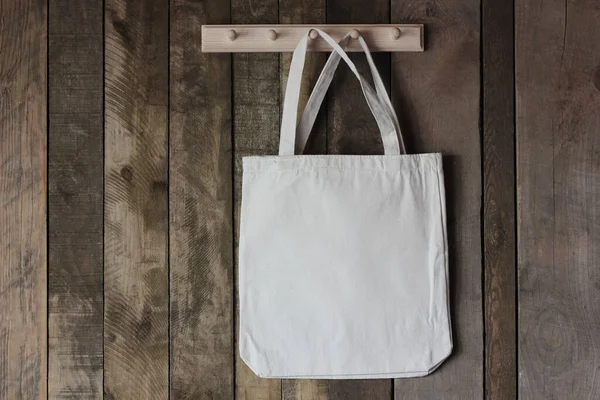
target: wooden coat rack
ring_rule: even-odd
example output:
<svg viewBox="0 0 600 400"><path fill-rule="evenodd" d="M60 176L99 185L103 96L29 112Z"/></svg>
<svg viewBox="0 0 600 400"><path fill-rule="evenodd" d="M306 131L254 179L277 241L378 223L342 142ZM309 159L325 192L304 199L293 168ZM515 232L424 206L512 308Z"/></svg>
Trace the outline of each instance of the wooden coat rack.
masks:
<svg viewBox="0 0 600 400"><path fill-rule="evenodd" d="M355 40L361 34L368 43L371 51L376 52L424 52L424 26L420 24L360 24L357 25L202 25L202 51L220 53L255 52L292 52L302 36L313 27L321 29L338 41L349 32ZM310 35L309 51L331 51L330 47L314 30ZM345 49L351 52L362 51L358 42L350 41Z"/></svg>

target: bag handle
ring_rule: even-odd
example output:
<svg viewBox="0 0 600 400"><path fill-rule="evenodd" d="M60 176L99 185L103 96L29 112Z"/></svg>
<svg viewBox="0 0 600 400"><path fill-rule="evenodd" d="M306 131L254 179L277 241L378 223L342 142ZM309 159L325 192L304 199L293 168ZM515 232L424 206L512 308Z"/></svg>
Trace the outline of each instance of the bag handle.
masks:
<svg viewBox="0 0 600 400"><path fill-rule="evenodd" d="M295 143L296 154L302 154L309 138L323 100L332 81L341 57L337 52L333 52L327 61L321 73L307 102L303 113L297 127ZM391 118L395 128L398 133L400 151L403 155L406 153L399 123L384 84L374 62L365 40L362 36L359 36L359 41L365 53L375 86L377 97L385 107L388 114ZM338 43L343 50L346 46L350 37L350 32Z"/></svg>
<svg viewBox="0 0 600 400"><path fill-rule="evenodd" d="M398 120L384 86L365 41L359 36L361 46L365 52L375 85L376 92L358 71L342 47L324 32L316 28L312 28L322 36L333 49L333 51L315 85L299 124L296 126L298 102L300 93L301 80L308 40L308 34L310 30L301 39L293 54L285 96L280 141L280 155L286 155L301 154L309 135L328 87L333 79L333 75L341 57L359 80L363 93L379 127L384 147L384 154L389 155L404 153L404 146L401 136ZM350 34L348 34L339 42L345 46Z"/></svg>

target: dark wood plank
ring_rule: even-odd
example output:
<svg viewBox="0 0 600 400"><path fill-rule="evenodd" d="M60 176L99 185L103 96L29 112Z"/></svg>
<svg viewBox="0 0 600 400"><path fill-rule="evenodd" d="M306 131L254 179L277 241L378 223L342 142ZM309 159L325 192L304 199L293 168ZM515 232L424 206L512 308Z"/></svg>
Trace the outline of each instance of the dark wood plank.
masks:
<svg viewBox="0 0 600 400"><path fill-rule="evenodd" d="M358 400L367 399L393 399L394 380L388 379L379 379L377 380L333 380L329 382L331 400L347 400L354 399Z"/></svg>
<svg viewBox="0 0 600 400"><path fill-rule="evenodd" d="M41 399L47 396L47 337L46 266L47 260L46 225L46 142L47 49L46 40L47 3L43 1L22 2L10 0L0 0L0 218L0 399Z"/></svg>
<svg viewBox="0 0 600 400"><path fill-rule="evenodd" d="M448 228L451 316L453 327L453 355L429 377L395 380L395 394L397 399L482 399L483 392L482 271L480 218L481 208L481 164L479 123L480 111L480 2L476 0L437 0L426 3L398 0L393 0L392 5L392 22L420 22L426 24L426 48L424 53L396 53L392 55L393 98L405 135L408 153L443 152L444 160Z"/></svg>
<svg viewBox="0 0 600 400"><path fill-rule="evenodd" d="M483 129L483 149L484 253L485 343L485 395L487 399L515 399L517 386L516 355L516 286L515 197L516 192L515 183L514 152L514 5L512 1L504 2L484 0L482 4L482 41Z"/></svg>
<svg viewBox="0 0 600 400"><path fill-rule="evenodd" d="M330 92L327 103L327 149L330 154L374 154L379 155L383 154L383 147L376 122L367 104L357 79L342 61L331 85ZM390 0L327 0L327 23L331 24L372 23L380 23L384 24L390 22ZM390 73L390 53L373 53L373 57L382 78L389 91ZM350 57L362 74L370 81L370 72L363 54L350 53Z"/></svg>
<svg viewBox="0 0 600 400"><path fill-rule="evenodd" d="M104 337L105 361L105 397L109 399L165 399L169 395L168 321L168 298L169 294L167 264L168 222L168 185L167 181L168 157L167 133L168 73L168 0L133 1L107 0L105 12L105 217L104 283L105 297Z"/></svg>
<svg viewBox="0 0 600 400"><path fill-rule="evenodd" d="M600 257L600 112L600 9L596 0L557 2L525 1L516 1L516 52L518 211L519 361L519 399L600 399L600 320L600 271L598 264Z"/></svg>
<svg viewBox="0 0 600 400"><path fill-rule="evenodd" d="M325 24L326 0L279 0L279 24ZM329 399L329 389L327 381L310 379L296 380L284 379L282 383L282 399L289 400L324 400ZM323 53L308 53L306 58L299 104L299 113L303 110L314 85L328 57ZM326 154L326 116L323 112L317 120L305 150L305 154ZM282 111L291 58L291 53L281 53L280 58L280 87L281 93L280 102Z"/></svg>
<svg viewBox="0 0 600 400"><path fill-rule="evenodd" d="M299 379L295 380L289 379L284 379L282 382L282 399L289 400L330 400L330 395L328 380L306 379Z"/></svg>
<svg viewBox="0 0 600 400"><path fill-rule="evenodd" d="M326 23L325 12L326 14L326 0L280 0L279 9L279 23L284 24L322 24ZM327 59L327 53L308 52L306 57L303 75L302 89L300 94L299 109L299 113L302 112L315 83ZM324 103L321 113L317 119L311 135L306 145L305 154L326 154L326 113L322 112L327 108ZM292 53L280 53L280 87L281 93L280 102L282 111Z"/></svg>
<svg viewBox="0 0 600 400"><path fill-rule="evenodd" d="M233 80L234 156L234 206L235 252L237 256L239 235L239 213L241 200L242 157L249 155L276 155L278 150L280 121L279 116L280 102L279 53L241 53L233 55ZM236 397L241 400L281 399L281 379L259 379L239 357L238 337L236 333L235 353L236 361ZM232 0L232 24L278 24L278 0ZM236 279L236 331L239 332L239 303L237 295L237 278ZM235 273L237 277L237 257L236 256Z"/></svg>
<svg viewBox="0 0 600 400"><path fill-rule="evenodd" d="M383 154L383 147L376 122L369 109L357 79L342 62L332 83L327 103L327 152L333 154ZM327 23L390 23L390 5L388 0L375 0L371 1L357 0L327 0ZM332 380L329 384L331 399L363 399L368 398L374 400L392 398L392 380L386 379L376 380ZM390 72L390 53L374 53L374 60L383 79L389 90ZM364 76L370 77L370 73L364 54L350 54L350 57Z"/></svg>
<svg viewBox="0 0 600 400"><path fill-rule="evenodd" d="M102 398L103 362L103 210L103 40L102 1L78 0L51 0L49 4L48 51L49 79L48 220L48 333L48 396L53 399L66 398Z"/></svg>
<svg viewBox="0 0 600 400"><path fill-rule="evenodd" d="M170 130L170 235L171 311L171 399L222 399L233 398L234 359L233 354L233 259L231 109L231 56L227 54L206 54L201 52L201 25L230 23L230 2L213 2L201 3L189 0L171 0L170 70L171 74Z"/></svg>

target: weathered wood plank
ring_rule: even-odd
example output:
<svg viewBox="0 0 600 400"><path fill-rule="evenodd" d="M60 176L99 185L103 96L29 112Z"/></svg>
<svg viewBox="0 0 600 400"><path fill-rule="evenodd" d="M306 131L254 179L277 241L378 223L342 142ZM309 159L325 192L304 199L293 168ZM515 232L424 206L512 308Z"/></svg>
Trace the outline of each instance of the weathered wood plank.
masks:
<svg viewBox="0 0 600 400"><path fill-rule="evenodd" d="M327 152L333 154L383 154L383 147L376 122L369 109L357 79L349 71L346 65L342 62L331 85L330 94L327 100ZM361 0L327 0L327 23L390 23L390 5L388 0L365 1ZM329 382L330 398L335 399L392 399L392 380L380 379L378 380L333 380ZM389 91L390 71L390 53L374 53L374 60ZM364 54L350 54L350 57L364 76L371 76Z"/></svg>
<svg viewBox="0 0 600 400"><path fill-rule="evenodd" d="M279 0L279 24L320 24L325 23L326 0ZM282 399L289 400L324 400L329 399L329 388L326 380L293 380L287 379L282 381ZM303 75L303 82L299 106L299 113L303 110L314 85L324 65L327 58L326 54L320 53L307 53ZM326 154L326 115L322 113L317 120L305 150L305 154ZM279 70L280 82L280 102L282 111L292 53L281 53L280 58L280 66Z"/></svg>
<svg viewBox="0 0 600 400"><path fill-rule="evenodd" d="M102 398L103 362L103 181L103 40L102 1L88 1L50 0L49 5L48 49L49 77L48 220L48 333L48 397L53 398Z"/></svg>
<svg viewBox="0 0 600 400"><path fill-rule="evenodd" d="M234 367L233 362L233 260L231 118L231 56L224 54L203 54L200 49L202 24L217 24L230 23L230 2L214 2L200 3L189 0L171 0L170 68L171 74L170 130L170 213L171 333L171 399L220 399L233 398Z"/></svg>
<svg viewBox="0 0 600 400"><path fill-rule="evenodd" d="M393 380L389 379L380 379L378 380L333 380L329 382L331 400L347 400L354 399L358 400L367 399L393 399Z"/></svg>
<svg viewBox="0 0 600 400"><path fill-rule="evenodd" d="M47 260L46 225L46 170L47 166L46 147L47 44L47 3L43 1L20 2L9 0L0 0L0 151L0 358L0 399L41 399L47 396L47 337L46 266Z"/></svg>
<svg viewBox="0 0 600 400"><path fill-rule="evenodd" d="M392 22L418 22L426 24L426 51L419 54L393 54L393 97L404 130L408 152L443 152L444 162L448 223L448 236L450 259L450 294L454 349L453 354L441 367L430 376L416 379L398 379L395 383L396 399L436 399L442 397L450 399L481 399L483 395L482 277L480 217L481 207L481 166L479 122L480 80L480 1L436 0L426 4L400 0L393 0L392 5Z"/></svg>
<svg viewBox="0 0 600 400"><path fill-rule="evenodd" d="M597 264L600 259L600 112L600 9L594 0L560 2L520 1L516 1L516 54L518 211L519 361L519 399L587 399L600 398L600 380L597 375L600 368L600 271Z"/></svg>
<svg viewBox="0 0 600 400"><path fill-rule="evenodd" d="M331 400L330 395L328 380L304 379L300 379L294 380L290 379L282 380L282 399L289 400Z"/></svg>
<svg viewBox="0 0 600 400"><path fill-rule="evenodd" d="M105 397L112 399L166 399L169 393L168 321L168 298L169 294L167 264L168 220L167 146L168 60L168 0L132 1L107 0L105 12L105 189L105 247L104 251L105 329Z"/></svg>
<svg viewBox="0 0 600 400"><path fill-rule="evenodd" d="M350 72L346 65L342 61L332 83L327 104L327 147L328 153L337 154L383 154L383 147L376 122L369 109L357 79ZM390 2L386 0L375 0L371 1L359 0L327 0L327 23L333 24L344 23L390 23ZM390 73L390 53L373 53L373 57L383 80L389 91ZM350 57L362 74L370 80L370 72L364 55L351 53Z"/></svg>
<svg viewBox="0 0 600 400"><path fill-rule="evenodd" d="M242 156L277 154L279 138L280 83L279 78L279 55L274 53L241 53L233 55L233 73L234 163L234 202L235 254L237 255L239 234L239 213L241 200ZM281 399L281 379L259 379L240 358L238 337L236 332L235 353L236 363L236 397L241 400ZM278 0L232 0L232 23L239 24L278 23ZM235 269L236 283L236 331L239 332L239 303L237 293L237 256L236 257Z"/></svg>
<svg viewBox="0 0 600 400"><path fill-rule="evenodd" d="M279 9L279 23L284 24L322 24L326 22L325 16L326 10L326 0L280 0ZM302 112L315 83L327 59L327 55L323 53L316 53L309 52L306 56L305 64L303 75L302 89L300 94L299 109L299 113ZM326 113L321 112L315 123L311 136L306 145L305 154L326 154ZM291 59L291 53L281 53L280 58L280 103L282 112L285 92ZM325 101L321 110L326 109Z"/></svg>
<svg viewBox="0 0 600 400"><path fill-rule="evenodd" d="M514 152L514 3L484 0L482 4L482 21L483 149L484 252L485 344L485 395L487 399L515 399L517 386L516 355L516 292L515 183Z"/></svg>

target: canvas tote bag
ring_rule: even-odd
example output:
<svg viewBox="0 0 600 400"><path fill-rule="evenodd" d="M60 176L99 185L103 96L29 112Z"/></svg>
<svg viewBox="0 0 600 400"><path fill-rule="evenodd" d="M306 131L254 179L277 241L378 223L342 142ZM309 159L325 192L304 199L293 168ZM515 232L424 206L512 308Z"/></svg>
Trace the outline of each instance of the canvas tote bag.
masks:
<svg viewBox="0 0 600 400"><path fill-rule="evenodd" d="M340 45L322 31L314 29L334 48L297 125L297 112L308 34L302 38L293 54L285 96L278 156L244 157L239 250L240 356L259 377L349 379L415 377L429 374L450 355L452 344L448 304L448 261L444 183L441 154L405 155L397 118L363 37L358 39L366 55L373 77L375 89L361 76ZM333 155L302 155L306 141L340 58L344 60L357 78L380 130L384 156Z"/></svg>

